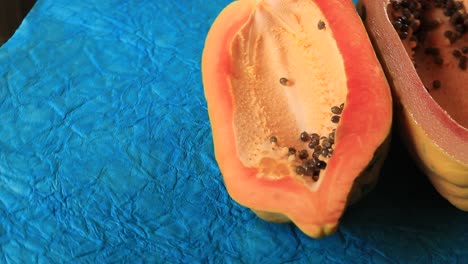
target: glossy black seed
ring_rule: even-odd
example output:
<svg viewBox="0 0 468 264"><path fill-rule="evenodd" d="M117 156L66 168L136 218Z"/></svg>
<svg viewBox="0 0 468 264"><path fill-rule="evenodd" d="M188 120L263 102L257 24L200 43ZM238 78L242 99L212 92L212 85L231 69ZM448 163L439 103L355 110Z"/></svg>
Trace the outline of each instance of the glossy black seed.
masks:
<svg viewBox="0 0 468 264"><path fill-rule="evenodd" d="M401 19L402 24L405 25L410 26L412 22L412 21L409 17L403 16Z"/></svg>
<svg viewBox="0 0 468 264"><path fill-rule="evenodd" d="M467 54L468 52L468 46L463 46L465 47L462 47L461 51L465 54Z"/></svg>
<svg viewBox="0 0 468 264"><path fill-rule="evenodd" d="M296 174L301 175L303 175L305 172L305 168L301 166L296 166Z"/></svg>
<svg viewBox="0 0 468 264"><path fill-rule="evenodd" d="M335 132L334 134L333 132L329 134L329 137L328 140L331 141L329 142L333 144L335 140Z"/></svg>
<svg viewBox="0 0 468 264"><path fill-rule="evenodd" d="M316 166L317 168L321 169L325 169L327 165L328 164L324 161L318 160Z"/></svg>
<svg viewBox="0 0 468 264"><path fill-rule="evenodd" d="M296 154L296 149L292 147L291 146L288 150L288 155L291 156Z"/></svg>
<svg viewBox="0 0 468 264"><path fill-rule="evenodd" d="M311 140L309 140L315 144L315 145L319 144L320 138L317 134L317 136L313 135L315 136L311 136Z"/></svg>
<svg viewBox="0 0 468 264"><path fill-rule="evenodd" d="M412 13L411 12L408 8L404 8L406 9L403 9L402 14L406 17L410 17Z"/></svg>
<svg viewBox="0 0 468 264"><path fill-rule="evenodd" d="M287 78L283 77L282 76L279 80L280 84L283 85L288 85L289 82Z"/></svg>
<svg viewBox="0 0 468 264"><path fill-rule="evenodd" d="M336 115L335 115L331 117L331 122L336 123L338 123L340 119L340 116Z"/></svg>
<svg viewBox="0 0 468 264"><path fill-rule="evenodd" d="M270 142L273 143L277 143L277 137L276 136L272 136L271 138L270 136Z"/></svg>
<svg viewBox="0 0 468 264"><path fill-rule="evenodd" d="M410 5L409 2L407 0L404 0L400 2L400 6L404 8L410 7L408 6Z"/></svg>
<svg viewBox="0 0 468 264"><path fill-rule="evenodd" d="M302 150L299 152L298 157L303 160L308 158L309 154L308 154L307 150L303 149L305 150Z"/></svg>
<svg viewBox="0 0 468 264"><path fill-rule="evenodd" d="M457 39L458 38L461 36L460 33L456 32L453 36L449 38L450 44L453 44Z"/></svg>
<svg viewBox="0 0 468 264"><path fill-rule="evenodd" d="M403 24L402 25L401 21L397 21L399 20L395 21L392 23L393 27L397 30L400 30Z"/></svg>
<svg viewBox="0 0 468 264"><path fill-rule="evenodd" d="M459 50L453 50L452 55L453 53L453 57L454 56L457 58L461 57L462 54L461 53Z"/></svg>
<svg viewBox="0 0 468 264"><path fill-rule="evenodd" d="M400 30L408 31L409 28L412 27L412 26L414 22L415 21L411 19L407 19L405 22L406 27L402 26L402 29Z"/></svg>
<svg viewBox="0 0 468 264"><path fill-rule="evenodd" d="M309 176L313 176L313 173L315 169L314 167L307 167L306 166L304 175Z"/></svg>
<svg viewBox="0 0 468 264"><path fill-rule="evenodd" d="M308 146L310 149L314 149L319 143L319 140L315 139L317 138L312 138L308 145Z"/></svg>
<svg viewBox="0 0 468 264"><path fill-rule="evenodd" d="M319 154L321 152L322 148L320 145L317 145L314 149L314 154Z"/></svg>
<svg viewBox="0 0 468 264"><path fill-rule="evenodd" d="M312 178L315 182L318 181L320 173L320 172L319 170L315 170L313 173Z"/></svg>
<svg viewBox="0 0 468 264"><path fill-rule="evenodd" d="M459 62L458 66L459 66L460 69L465 70L466 70L467 66L467 57L465 56L461 56Z"/></svg>
<svg viewBox="0 0 468 264"><path fill-rule="evenodd" d="M414 10L420 7L418 6L420 5L417 5L418 2L411 1L409 4L409 10L413 11Z"/></svg>
<svg viewBox="0 0 468 264"><path fill-rule="evenodd" d="M465 32L465 29L463 25L461 24L459 24L455 26L455 30L459 33L461 33Z"/></svg>
<svg viewBox="0 0 468 264"><path fill-rule="evenodd" d="M401 40L405 40L408 36L408 32L399 32L399 36Z"/></svg>
<svg viewBox="0 0 468 264"><path fill-rule="evenodd" d="M332 144L330 143L328 139L324 139L322 142L322 146L323 148L327 148L331 147Z"/></svg>
<svg viewBox="0 0 468 264"><path fill-rule="evenodd" d="M446 0L444 1L445 3L445 8L452 9L454 5L454 4L453 0Z"/></svg>
<svg viewBox="0 0 468 264"><path fill-rule="evenodd" d="M333 153L334 149L333 151L333 148L329 148L328 151L328 157L331 157Z"/></svg>
<svg viewBox="0 0 468 264"><path fill-rule="evenodd" d="M450 22L453 24L457 24L461 22L463 22L463 20L462 16L460 12L455 12L450 18Z"/></svg>
<svg viewBox="0 0 468 264"><path fill-rule="evenodd" d="M300 140L304 142L306 142L310 140L310 137L308 133L304 131L304 133L303 131L300 135Z"/></svg>
<svg viewBox="0 0 468 264"><path fill-rule="evenodd" d="M343 104L339 104L341 105L339 106L341 110L342 109L344 108L344 103L341 103Z"/></svg>
<svg viewBox="0 0 468 264"><path fill-rule="evenodd" d="M392 8L395 10L399 10L400 9L400 5L399 2L395 1L393 1L392 4Z"/></svg>
<svg viewBox="0 0 468 264"><path fill-rule="evenodd" d="M432 84L432 87L435 89L437 89L441 87L441 81L439 80L434 80Z"/></svg>
<svg viewBox="0 0 468 264"><path fill-rule="evenodd" d="M317 133L313 133L309 136L311 136L311 138L315 138L319 139L320 137Z"/></svg>
<svg viewBox="0 0 468 264"><path fill-rule="evenodd" d="M320 19L317 25L317 27L320 31L321 30L325 29L326 25L324 24L326 23L321 20Z"/></svg>
<svg viewBox="0 0 468 264"><path fill-rule="evenodd" d="M328 157L329 152L328 149L329 148L324 148L323 150L322 148L321 154L322 156L327 157Z"/></svg>
<svg viewBox="0 0 468 264"><path fill-rule="evenodd" d="M311 158L311 159L306 160L303 165L306 167L314 167L316 166L316 162L317 162L315 158Z"/></svg>
<svg viewBox="0 0 468 264"><path fill-rule="evenodd" d="M424 2L422 5L422 9L425 10L427 10L431 8L430 3L428 2Z"/></svg>
<svg viewBox="0 0 468 264"><path fill-rule="evenodd" d="M444 32L444 36L447 38L451 38L453 36L453 32L448 30Z"/></svg>
<svg viewBox="0 0 468 264"><path fill-rule="evenodd" d="M337 106L333 106L331 109L331 111L333 114L337 114L337 115L341 114L342 110L342 109Z"/></svg>
<svg viewBox="0 0 468 264"><path fill-rule="evenodd" d="M401 33L402 32L408 33L407 32L409 28L409 25L405 24L402 25L400 31L401 29Z"/></svg>
<svg viewBox="0 0 468 264"><path fill-rule="evenodd" d="M449 16L453 15L454 11L454 10L449 8L445 8L443 13L445 14L443 15Z"/></svg>

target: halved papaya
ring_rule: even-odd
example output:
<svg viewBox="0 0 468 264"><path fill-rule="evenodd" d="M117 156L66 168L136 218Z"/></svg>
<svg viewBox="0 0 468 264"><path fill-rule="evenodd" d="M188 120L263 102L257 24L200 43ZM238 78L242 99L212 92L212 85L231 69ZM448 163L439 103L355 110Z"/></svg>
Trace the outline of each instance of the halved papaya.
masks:
<svg viewBox="0 0 468 264"><path fill-rule="evenodd" d="M468 47L468 1L446 0L435 1L417 0L360 0L358 8L392 88L395 105L395 113L400 134L417 163L439 193L460 210L468 211L468 71L467 67Z"/></svg>
<svg viewBox="0 0 468 264"><path fill-rule="evenodd" d="M235 201L253 210L260 218L274 222L294 222L305 234L316 238L331 234L335 230L347 205L356 201L374 186L388 148L392 118L392 101L387 81L352 1L346 0L240 0L231 3L218 15L207 36L202 58L202 74L213 138L216 158L228 192Z"/></svg>

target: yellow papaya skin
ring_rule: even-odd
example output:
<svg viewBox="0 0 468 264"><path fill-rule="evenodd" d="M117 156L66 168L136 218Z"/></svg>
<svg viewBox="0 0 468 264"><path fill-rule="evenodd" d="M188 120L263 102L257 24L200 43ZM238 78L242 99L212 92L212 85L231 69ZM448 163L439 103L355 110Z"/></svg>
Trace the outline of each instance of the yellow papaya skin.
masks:
<svg viewBox="0 0 468 264"><path fill-rule="evenodd" d="M468 211L468 164L464 164L450 156L441 148L432 142L432 141L403 106L399 111L395 111L398 121L399 131L407 146L418 166L427 176L437 191L446 199L456 207L464 211Z"/></svg>

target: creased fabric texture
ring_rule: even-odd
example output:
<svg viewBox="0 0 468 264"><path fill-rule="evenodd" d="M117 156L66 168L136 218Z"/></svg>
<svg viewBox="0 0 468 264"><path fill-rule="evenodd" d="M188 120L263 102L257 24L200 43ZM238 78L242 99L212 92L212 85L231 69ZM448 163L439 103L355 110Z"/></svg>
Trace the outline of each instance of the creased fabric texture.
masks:
<svg viewBox="0 0 468 264"><path fill-rule="evenodd" d="M144 263L466 263L468 255L468 215L452 207L436 193L424 176L419 173L396 138L378 186L370 195L347 211L336 234L321 240L310 239L292 225L276 225L259 220L251 211L236 204L228 196L213 154L213 144L201 79L200 60L206 34L215 17L230 1L110 0L39 0L13 37L0 50L0 263Z"/></svg>

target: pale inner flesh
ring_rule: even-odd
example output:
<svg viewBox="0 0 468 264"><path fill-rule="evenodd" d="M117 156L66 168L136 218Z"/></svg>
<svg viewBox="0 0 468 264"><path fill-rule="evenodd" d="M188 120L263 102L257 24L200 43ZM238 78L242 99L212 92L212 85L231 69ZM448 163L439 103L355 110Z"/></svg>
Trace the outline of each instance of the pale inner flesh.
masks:
<svg viewBox="0 0 468 264"><path fill-rule="evenodd" d="M331 107L345 103L347 87L343 60L334 39L332 30L328 26L328 22L314 2L309 0L286 1L282 0L257 1L253 15L235 36L231 45L232 71L230 77L233 101L233 124L238 152L241 161L245 166L259 169L258 176L276 179L295 174L293 169L301 160L287 155L289 146L300 150L309 148L299 138L300 132L316 133L327 136L338 124L331 122ZM277 144L270 144L270 136L277 137ZM280 84L280 78L287 78L287 84ZM319 20L324 27L319 29Z"/></svg>

